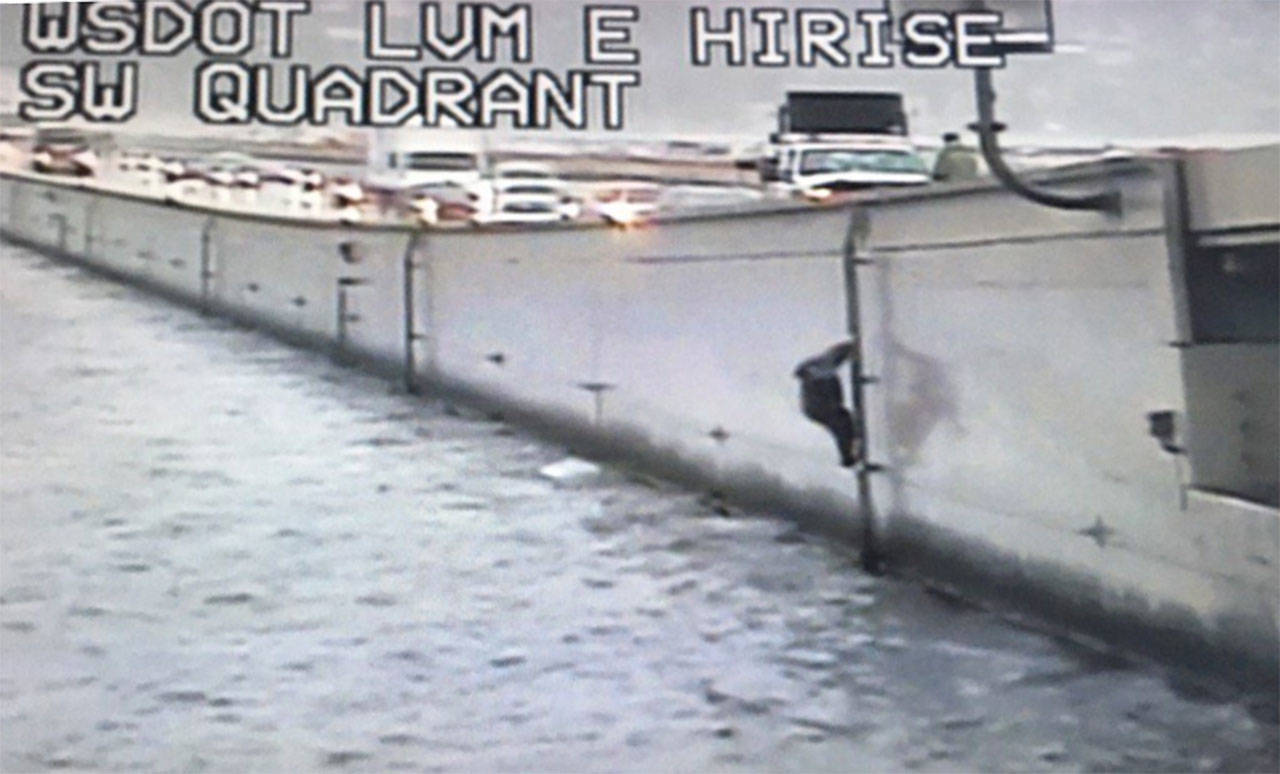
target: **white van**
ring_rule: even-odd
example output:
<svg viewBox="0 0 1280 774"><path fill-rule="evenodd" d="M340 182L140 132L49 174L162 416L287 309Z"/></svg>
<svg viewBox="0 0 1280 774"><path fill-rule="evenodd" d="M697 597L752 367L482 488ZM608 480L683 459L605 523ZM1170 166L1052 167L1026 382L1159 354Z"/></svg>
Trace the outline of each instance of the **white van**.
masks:
<svg viewBox="0 0 1280 774"><path fill-rule="evenodd" d="M482 154L470 151L420 148L422 149L391 150L387 155L386 171L376 177L380 185L403 189L444 184L451 184L466 187L478 183L482 175Z"/></svg>

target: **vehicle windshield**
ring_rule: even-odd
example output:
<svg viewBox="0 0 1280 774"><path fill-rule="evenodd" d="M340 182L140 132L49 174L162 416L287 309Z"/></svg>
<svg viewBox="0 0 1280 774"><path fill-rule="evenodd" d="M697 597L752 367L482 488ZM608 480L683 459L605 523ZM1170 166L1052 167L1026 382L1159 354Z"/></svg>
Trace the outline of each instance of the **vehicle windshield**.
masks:
<svg viewBox="0 0 1280 774"><path fill-rule="evenodd" d="M479 168L476 155L465 153L416 152L405 154L405 167L414 170L467 171L473 171Z"/></svg>
<svg viewBox="0 0 1280 774"><path fill-rule="evenodd" d="M503 193L510 194L539 195L557 195L558 189L549 186L541 185L516 185L504 188Z"/></svg>
<svg viewBox="0 0 1280 774"><path fill-rule="evenodd" d="M800 173L805 174L818 174L848 172L854 171L928 174L922 158L916 154L904 151L879 150L821 149L803 151L800 162Z"/></svg>
<svg viewBox="0 0 1280 774"><path fill-rule="evenodd" d="M495 176L501 178L540 179L548 179L552 178L552 174L548 171L540 168L522 167L510 167L508 168L497 168Z"/></svg>
<svg viewBox="0 0 1280 774"><path fill-rule="evenodd" d="M446 183L440 183L432 185L418 186L406 190L409 197L429 197L441 200L456 200L461 201L466 199L466 191L458 186Z"/></svg>
<svg viewBox="0 0 1280 774"><path fill-rule="evenodd" d="M510 212L538 213L553 212L553 208L552 203L543 201L514 201L503 204L503 210Z"/></svg>

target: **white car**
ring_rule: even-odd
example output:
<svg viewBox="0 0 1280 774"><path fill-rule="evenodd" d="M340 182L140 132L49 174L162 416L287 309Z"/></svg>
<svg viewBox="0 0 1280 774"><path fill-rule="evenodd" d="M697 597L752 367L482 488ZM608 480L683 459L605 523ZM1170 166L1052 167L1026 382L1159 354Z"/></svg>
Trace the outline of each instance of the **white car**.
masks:
<svg viewBox="0 0 1280 774"><path fill-rule="evenodd" d="M47 144L37 146L31 156L31 165L33 170L43 174L87 177L96 175L100 166L100 162L96 153L85 146Z"/></svg>
<svg viewBox="0 0 1280 774"><path fill-rule="evenodd" d="M545 165L526 162L504 162L495 165L488 180L472 189L477 210L471 221L476 224L507 223L547 223L573 220L581 214L581 204L570 194L567 184Z"/></svg>
<svg viewBox="0 0 1280 774"><path fill-rule="evenodd" d="M617 181L600 186L593 192L588 205L590 211L612 224L620 226L628 226L645 221L657 212L663 191L660 185L642 181Z"/></svg>
<svg viewBox="0 0 1280 774"><path fill-rule="evenodd" d="M558 181L550 180L546 181L515 179L493 181L492 205L479 211L472 218L472 222L479 225L498 223L549 223L570 221L581 215L581 206L569 193L566 187Z"/></svg>

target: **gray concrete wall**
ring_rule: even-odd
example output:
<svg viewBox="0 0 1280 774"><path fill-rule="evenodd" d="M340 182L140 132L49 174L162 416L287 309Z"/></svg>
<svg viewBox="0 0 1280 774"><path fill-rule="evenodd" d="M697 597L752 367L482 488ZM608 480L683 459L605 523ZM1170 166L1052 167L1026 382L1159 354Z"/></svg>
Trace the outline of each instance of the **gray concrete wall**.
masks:
<svg viewBox="0 0 1280 774"><path fill-rule="evenodd" d="M1280 532L1274 510L1203 493L1190 498L1187 459L1163 450L1148 431L1147 413L1170 410L1185 424L1188 405L1177 325L1176 268L1164 222L1172 187L1158 170L1116 176L1124 201L1122 217L1051 210L990 190L882 203L872 208L858 248L872 262L861 271L868 372L879 379L866 390L872 459L885 467L874 479L873 500L896 544L918 563L1011 599L1050 596L1075 601L1060 608L1070 623L1102 610L1174 632L1197 629L1197 635L1274 667ZM1231 402L1241 380L1267 381L1256 369L1213 377L1198 367L1197 390L1214 392L1219 408ZM1185 652L1187 641L1175 638L1153 645ZM1230 421L1221 411L1198 422ZM1149 638L1150 630L1137 629L1134 638ZM1248 549L1238 538L1253 535Z"/></svg>
<svg viewBox="0 0 1280 774"><path fill-rule="evenodd" d="M429 359L436 370L467 385L555 411L568 420L610 432L636 433L711 471L764 470L790 487L824 489L847 504L843 518L854 518L851 475L839 467L835 447L825 431L799 414L798 384L791 373L799 361L847 337L841 251L848 220L847 211L833 210L722 220L688 220L628 231L594 229L475 234L431 234L425 252L428 267Z"/></svg>
<svg viewBox="0 0 1280 774"><path fill-rule="evenodd" d="M1272 145L1231 152L1207 150L1189 154L1185 164L1189 211L1188 226L1196 231L1212 231L1267 226L1275 228L1280 215L1280 188L1276 185L1280 177L1280 147Z"/></svg>
<svg viewBox="0 0 1280 774"><path fill-rule="evenodd" d="M1273 344L1220 344L1190 347L1184 354L1188 405L1192 406L1186 440L1195 485L1209 490L1232 493L1263 502L1275 502L1277 477L1280 466L1278 428L1280 423L1277 399L1280 394L1280 354Z"/></svg>
<svg viewBox="0 0 1280 774"><path fill-rule="evenodd" d="M841 264L849 211L795 209L720 219L689 219L633 231L604 228L430 231L419 235L412 257L416 375L547 420L577 435L627 439L621 448L638 445L712 485L794 505L841 531L855 523L857 504L850 472L841 468L829 434L800 415L794 368L799 361L848 337ZM199 211L131 197L89 194L35 179L11 179L4 186L6 228L12 236L70 252L91 264L298 339L397 368L405 362L404 258L413 234L399 229L352 228Z"/></svg>

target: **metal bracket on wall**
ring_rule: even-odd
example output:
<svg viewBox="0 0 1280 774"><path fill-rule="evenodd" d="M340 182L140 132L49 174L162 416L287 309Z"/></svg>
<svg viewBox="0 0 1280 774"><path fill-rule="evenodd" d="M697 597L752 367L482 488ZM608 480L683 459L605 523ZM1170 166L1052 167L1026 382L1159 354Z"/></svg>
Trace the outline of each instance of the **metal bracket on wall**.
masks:
<svg viewBox="0 0 1280 774"><path fill-rule="evenodd" d="M358 246L353 241L345 241L338 244L339 253L344 263L351 264L356 264L361 262L362 256L358 250Z"/></svg>
<svg viewBox="0 0 1280 774"><path fill-rule="evenodd" d="M594 421L597 425L603 420L604 398L604 393L608 391L617 388L615 384L597 381L577 383L577 387L593 394L594 402Z"/></svg>

